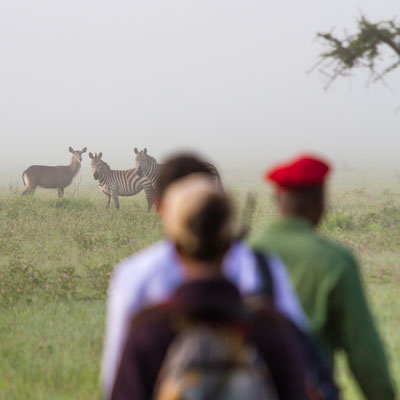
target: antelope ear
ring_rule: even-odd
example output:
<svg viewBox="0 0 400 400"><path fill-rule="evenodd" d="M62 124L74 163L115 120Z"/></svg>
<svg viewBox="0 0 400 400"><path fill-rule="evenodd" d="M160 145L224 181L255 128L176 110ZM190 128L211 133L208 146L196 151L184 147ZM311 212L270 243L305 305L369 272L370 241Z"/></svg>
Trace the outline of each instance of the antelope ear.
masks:
<svg viewBox="0 0 400 400"><path fill-rule="evenodd" d="M84 147L81 152L81 153L85 153L87 151L87 147Z"/></svg>
<svg viewBox="0 0 400 400"><path fill-rule="evenodd" d="M69 147L69 152L73 153L74 151L72 147Z"/></svg>
<svg viewBox="0 0 400 400"><path fill-rule="evenodd" d="M89 153L89 157L90 159L94 159L94 157L92 153L90 151Z"/></svg>
<svg viewBox="0 0 400 400"><path fill-rule="evenodd" d="M147 154L147 148L144 148L143 153L146 154Z"/></svg>
<svg viewBox="0 0 400 400"><path fill-rule="evenodd" d="M102 156L102 152L99 152L98 155L97 155L100 160Z"/></svg>
<svg viewBox="0 0 400 400"><path fill-rule="evenodd" d="M136 146L134 149L134 153L137 154L140 152L138 150Z"/></svg>

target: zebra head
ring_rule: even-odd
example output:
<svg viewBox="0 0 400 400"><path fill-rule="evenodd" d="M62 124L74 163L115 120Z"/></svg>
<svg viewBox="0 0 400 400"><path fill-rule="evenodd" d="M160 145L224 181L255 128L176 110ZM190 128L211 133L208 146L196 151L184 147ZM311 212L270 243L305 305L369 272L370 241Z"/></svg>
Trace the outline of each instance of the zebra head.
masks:
<svg viewBox="0 0 400 400"><path fill-rule="evenodd" d="M136 153L136 166L137 172L139 176L145 176L151 165L152 160L153 158L147 154L147 148L142 149L144 150L139 151L135 146L134 151L135 155Z"/></svg>
<svg viewBox="0 0 400 400"><path fill-rule="evenodd" d="M107 163L106 163L101 159L102 157L102 152L98 153L94 153L96 154L89 153L89 157L92 161L91 162L91 166L93 174L94 180L98 180L102 177L108 172L110 168Z"/></svg>

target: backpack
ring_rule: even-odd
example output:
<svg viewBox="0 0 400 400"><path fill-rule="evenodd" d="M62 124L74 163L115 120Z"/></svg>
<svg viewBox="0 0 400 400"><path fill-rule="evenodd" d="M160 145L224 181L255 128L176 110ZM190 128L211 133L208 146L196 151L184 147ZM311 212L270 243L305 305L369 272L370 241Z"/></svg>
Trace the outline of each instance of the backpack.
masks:
<svg viewBox="0 0 400 400"><path fill-rule="evenodd" d="M226 324L218 327L199 322L187 325L174 340L170 346L160 371L155 391L154 400L242 400L246 399L259 400L278 400L277 394L266 364L253 346L246 342L244 335L240 330Z"/></svg>
<svg viewBox="0 0 400 400"><path fill-rule="evenodd" d="M308 369L306 376L307 382L306 382L309 398L312 400L339 400L339 390L335 382L333 375L333 371L326 361L315 343L311 337L300 329L291 321L284 317L291 330L292 334L307 363ZM265 254L258 251L254 251L254 255L256 260L256 264L261 277L262 282L260 294L266 296L273 304L274 300L274 286L271 271Z"/></svg>

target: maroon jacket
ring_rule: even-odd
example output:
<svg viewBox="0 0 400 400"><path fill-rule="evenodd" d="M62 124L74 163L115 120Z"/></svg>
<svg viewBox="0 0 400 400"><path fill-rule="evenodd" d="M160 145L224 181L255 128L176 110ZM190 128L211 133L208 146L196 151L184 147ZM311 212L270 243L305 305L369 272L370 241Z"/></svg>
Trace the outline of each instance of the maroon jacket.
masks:
<svg viewBox="0 0 400 400"><path fill-rule="evenodd" d="M179 332L174 327L172 314L182 313L196 316L196 320L201 319L208 323L221 324L232 322L232 318L237 318L238 313L230 313L226 310L241 310L243 305L239 292L233 284L223 278L216 278L207 280L193 281L184 284L176 290L167 304L154 307L144 311L133 319L130 333L128 337L112 392L112 400L151 400L158 375L169 346ZM284 319L272 310L264 311L257 321L256 327L249 332L247 338L258 349L268 366L280 400L301 400L306 399L305 379L304 372L306 368L292 339Z"/></svg>

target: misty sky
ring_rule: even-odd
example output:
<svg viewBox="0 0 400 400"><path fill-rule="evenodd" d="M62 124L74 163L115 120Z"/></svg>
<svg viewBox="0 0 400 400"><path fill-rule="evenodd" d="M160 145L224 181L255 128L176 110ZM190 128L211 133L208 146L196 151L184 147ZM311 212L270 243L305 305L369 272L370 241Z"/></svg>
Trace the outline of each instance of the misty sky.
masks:
<svg viewBox="0 0 400 400"><path fill-rule="evenodd" d="M1 2L0 9L0 130L3 144L0 148L0 166L3 172L13 168L24 168L32 164L65 164L69 162L68 146L102 152L113 168L129 168L134 162L133 148L147 146L149 153L160 158L172 150L194 149L208 156L220 166L260 167L302 151L320 152L338 164L344 160L377 163L400 162L400 115L394 111L400 104L399 88L400 71L388 75L388 82L395 94L378 83L366 89L367 74L360 71L350 80L338 80L328 92L324 91L325 78L320 73L306 74L324 47L315 40L316 32L335 29L340 34L345 27L351 32L361 11L373 20L390 19L399 13L399 0L272 1L262 0L207 0L95 1L14 0ZM89 159L85 156L83 168L89 169Z"/></svg>

